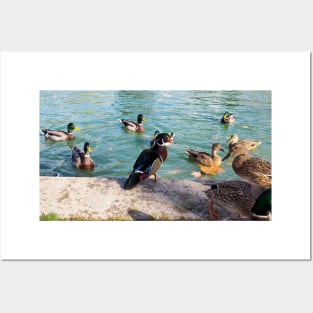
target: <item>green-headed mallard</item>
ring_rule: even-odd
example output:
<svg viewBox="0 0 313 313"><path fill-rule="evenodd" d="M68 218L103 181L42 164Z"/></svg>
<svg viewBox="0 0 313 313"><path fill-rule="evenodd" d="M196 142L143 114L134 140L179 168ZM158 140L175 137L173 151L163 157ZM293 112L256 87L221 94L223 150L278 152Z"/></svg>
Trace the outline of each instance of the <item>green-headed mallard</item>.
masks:
<svg viewBox="0 0 313 313"><path fill-rule="evenodd" d="M45 136L47 138L58 141L71 140L74 138L73 130L80 131L80 129L73 124L75 123L69 123L67 126L67 132L58 130L54 130L42 129L41 131Z"/></svg>
<svg viewBox="0 0 313 313"><path fill-rule="evenodd" d="M218 166L222 163L221 158L218 154L217 155L218 151L224 151L219 143L214 143L212 146L212 155L206 152L201 152L189 149L190 150L185 150L190 157L197 162L207 166Z"/></svg>
<svg viewBox="0 0 313 313"><path fill-rule="evenodd" d="M230 113L226 111L225 112L221 119L221 123L231 123L235 121L235 118L233 113Z"/></svg>
<svg viewBox="0 0 313 313"><path fill-rule="evenodd" d="M271 220L271 205L268 193L268 191L263 187L256 186L244 181L233 180L231 181L226 181L218 183L214 183L210 184L206 193L210 200L209 211L212 219L216 219L220 216L214 211L214 203L226 210L235 217L248 217L249 219L260 220Z"/></svg>
<svg viewBox="0 0 313 313"><path fill-rule="evenodd" d="M141 181L147 178L153 174L156 182L156 173L164 162L166 161L168 155L166 146L174 143L173 139L174 133L159 133L154 140L153 145L149 148L142 151L138 157L134 165L131 173L124 185L124 189L130 189L134 187Z"/></svg>
<svg viewBox="0 0 313 313"><path fill-rule="evenodd" d="M236 144L240 144L244 146L247 150L251 150L255 148L261 144L262 143L261 141L251 140L239 140L238 135L236 134L232 134L228 139L229 148Z"/></svg>
<svg viewBox="0 0 313 313"><path fill-rule="evenodd" d="M120 119L120 121L127 129L131 131L142 132L144 131L144 127L143 122L147 122L147 120L142 116L144 115L140 114L137 117L137 123L133 121L125 119Z"/></svg>
<svg viewBox="0 0 313 313"><path fill-rule="evenodd" d="M90 154L92 151L92 150L89 143L87 142L85 142L83 149L83 151L82 151L75 146L72 149L72 165L77 168L82 169L93 169L95 164L94 165L94 161L91 159Z"/></svg>
<svg viewBox="0 0 313 313"><path fill-rule="evenodd" d="M255 185L262 186L262 187L271 188L272 182L272 177L271 163L265 160L258 158L250 158L248 150L242 145L236 144L230 148L229 153L221 160L223 161L232 156L236 156L232 163L232 167L236 174L246 181Z"/></svg>

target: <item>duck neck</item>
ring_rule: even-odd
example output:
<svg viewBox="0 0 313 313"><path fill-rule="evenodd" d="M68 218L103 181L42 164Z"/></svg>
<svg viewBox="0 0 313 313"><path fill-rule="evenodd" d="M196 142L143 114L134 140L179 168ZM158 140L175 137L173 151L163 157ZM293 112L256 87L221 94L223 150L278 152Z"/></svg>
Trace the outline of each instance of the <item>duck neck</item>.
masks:
<svg viewBox="0 0 313 313"><path fill-rule="evenodd" d="M153 149L160 157L163 162L167 159L167 156L168 154L166 146L161 146L157 144L155 144L155 147L154 145Z"/></svg>
<svg viewBox="0 0 313 313"><path fill-rule="evenodd" d="M245 154L241 154L237 156L236 157L233 162L232 165L233 163L233 167L240 167L244 161L248 160L250 158L248 154L247 153Z"/></svg>

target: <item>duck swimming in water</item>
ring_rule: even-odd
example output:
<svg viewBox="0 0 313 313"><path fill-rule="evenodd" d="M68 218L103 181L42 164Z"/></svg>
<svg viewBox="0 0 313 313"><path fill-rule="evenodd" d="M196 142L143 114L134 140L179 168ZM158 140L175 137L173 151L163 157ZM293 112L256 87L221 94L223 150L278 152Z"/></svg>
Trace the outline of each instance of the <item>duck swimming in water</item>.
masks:
<svg viewBox="0 0 313 313"><path fill-rule="evenodd" d="M232 163L232 167L235 173L239 176L244 180L252 184L263 187L267 188L271 188L272 184L272 174L271 163L265 160L258 158L250 158L248 150L242 145L236 144L230 148L228 154L221 160L223 161L232 156L236 156Z"/></svg>
<svg viewBox="0 0 313 313"><path fill-rule="evenodd" d="M138 157L134 165L131 173L124 185L124 189L130 189L134 187L141 181L147 178L152 175L154 176L156 182L156 174L160 167L166 160L168 155L166 146L174 143L173 139L174 133L158 133L155 138L153 143L151 147L142 151Z"/></svg>
<svg viewBox="0 0 313 313"><path fill-rule="evenodd" d="M235 121L235 118L233 113L230 113L226 111L225 112L222 118L221 119L221 123L231 123Z"/></svg>
<svg viewBox="0 0 313 313"><path fill-rule="evenodd" d="M91 159L90 154L92 151L92 150L89 143L87 142L85 142L84 146L83 151L82 151L75 146L72 149L72 165L77 168L82 169L93 169L95 165L93 160Z"/></svg>
<svg viewBox="0 0 313 313"><path fill-rule="evenodd" d="M218 166L222 163L221 158L217 153L220 151L224 152L224 151L219 143L214 143L212 146L212 154L210 154L206 152L201 152L190 149L189 150L185 150L190 157L197 162L207 166Z"/></svg>
<svg viewBox="0 0 313 313"><path fill-rule="evenodd" d="M144 115L140 114L137 117L137 123L133 121L125 119L120 119L120 121L123 125L125 127L129 130L132 131L140 132L144 132L144 127L143 122L147 122L147 120L142 116Z"/></svg>
<svg viewBox="0 0 313 313"><path fill-rule="evenodd" d="M41 129L41 131L45 136L45 137L56 141L60 141L71 140L75 138L74 134L72 133L75 129L75 131L80 131L80 129L73 124L75 123L69 123L67 126L67 132L58 130L55 130Z"/></svg>
<svg viewBox="0 0 313 313"><path fill-rule="evenodd" d="M232 134L228 139L229 148L237 144L240 144L244 146L247 150L251 150L255 148L261 144L262 143L261 141L249 140L239 140L238 135L236 134Z"/></svg>

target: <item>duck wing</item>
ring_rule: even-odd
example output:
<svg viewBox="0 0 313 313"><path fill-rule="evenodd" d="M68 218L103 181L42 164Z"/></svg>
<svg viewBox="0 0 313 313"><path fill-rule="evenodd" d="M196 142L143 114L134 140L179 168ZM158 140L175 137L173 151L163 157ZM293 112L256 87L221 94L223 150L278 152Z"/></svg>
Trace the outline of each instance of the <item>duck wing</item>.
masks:
<svg viewBox="0 0 313 313"><path fill-rule="evenodd" d="M75 146L72 149L72 164L77 167L80 167L82 160L82 156L84 153L79 149Z"/></svg>
<svg viewBox="0 0 313 313"><path fill-rule="evenodd" d="M139 124L133 121L125 119L122 119L120 120L122 124L126 127L128 127L135 128L139 126Z"/></svg>
<svg viewBox="0 0 313 313"><path fill-rule="evenodd" d="M159 154L156 152L150 149L146 149L141 152L134 165L133 170L134 171L139 171L148 173L150 170L154 162L159 158Z"/></svg>
<svg viewBox="0 0 313 313"><path fill-rule="evenodd" d="M205 165L211 165L213 162L213 156L210 154L206 152L201 152L193 150L185 150L189 155L190 157L196 161L201 163Z"/></svg>
<svg viewBox="0 0 313 313"><path fill-rule="evenodd" d="M239 140L239 142L238 143L244 146L249 150L255 149L258 146L262 143L261 141L247 140Z"/></svg>
<svg viewBox="0 0 313 313"><path fill-rule="evenodd" d="M265 175L270 176L272 175L272 167L271 163L265 160L258 158L250 158L243 163L244 170L246 171L258 173L261 173Z"/></svg>
<svg viewBox="0 0 313 313"><path fill-rule="evenodd" d="M64 131L54 130L42 129L42 131L45 135L46 138L50 138L56 140L61 140L69 135L68 133Z"/></svg>
<svg viewBox="0 0 313 313"><path fill-rule="evenodd" d="M133 167L133 171L132 172L125 183L124 186L125 189L130 189L136 186L140 181L141 180L146 178L150 176L151 170L155 168L155 166L154 166L158 160L162 162L159 157L158 153L150 149L144 149L138 157Z"/></svg>

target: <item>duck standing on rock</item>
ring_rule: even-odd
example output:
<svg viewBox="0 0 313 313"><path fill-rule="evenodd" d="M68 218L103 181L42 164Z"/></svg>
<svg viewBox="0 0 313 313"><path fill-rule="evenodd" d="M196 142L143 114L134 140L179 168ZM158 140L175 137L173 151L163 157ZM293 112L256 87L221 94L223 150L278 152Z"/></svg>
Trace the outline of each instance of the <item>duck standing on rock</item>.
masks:
<svg viewBox="0 0 313 313"><path fill-rule="evenodd" d="M147 178L153 174L156 182L156 173L164 162L166 161L168 155L166 146L174 143L173 139L174 133L158 133L155 138L153 143L151 147L142 151L138 157L134 165L131 173L124 185L124 189L130 189L134 187L141 181Z"/></svg>
<svg viewBox="0 0 313 313"><path fill-rule="evenodd" d="M210 199L209 212L212 219L218 219L219 215L215 212L214 207L215 203L222 208L226 210L235 217L247 217L254 220L271 220L271 194L270 197L266 189L266 188L253 185L247 182L238 180L231 180L218 183L210 183L208 189L205 193Z"/></svg>
<svg viewBox="0 0 313 313"><path fill-rule="evenodd" d="M55 130L41 129L41 131L45 136L45 137L56 141L60 141L71 140L75 137L73 133L72 134L73 130L80 131L80 129L73 124L75 123L69 123L67 126L67 132L58 130Z"/></svg>
<svg viewBox="0 0 313 313"><path fill-rule="evenodd" d="M248 150L242 145L236 144L230 148L228 154L221 160L223 161L232 156L236 156L232 163L232 167L235 173L245 181L255 185L267 188L271 188L272 184L272 168L271 163L265 160L258 158L250 158Z"/></svg>
<svg viewBox="0 0 313 313"><path fill-rule="evenodd" d="M143 122L147 122L147 120L142 116L144 115L140 114L137 117L137 123L133 121L125 119L120 119L120 121L123 125L125 127L129 130L131 131L140 132L144 132L144 127Z"/></svg>
<svg viewBox="0 0 313 313"><path fill-rule="evenodd" d="M232 134L228 139L229 148L237 144L240 144L244 146L247 150L251 150L254 149L262 143L261 141L251 140L239 140L238 135L236 134Z"/></svg>
<svg viewBox="0 0 313 313"><path fill-rule="evenodd" d="M235 121L235 118L233 113L230 113L226 111L225 112L222 118L221 119L221 123L231 123Z"/></svg>
<svg viewBox="0 0 313 313"><path fill-rule="evenodd" d="M82 151L75 146L72 149L72 165L77 168L82 169L93 169L95 165L93 160L91 159L90 154L92 151L92 150L89 143L87 142L85 142L84 146L83 151Z"/></svg>

